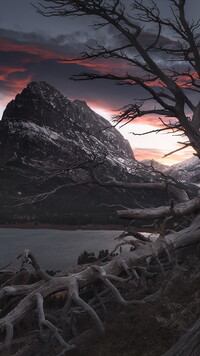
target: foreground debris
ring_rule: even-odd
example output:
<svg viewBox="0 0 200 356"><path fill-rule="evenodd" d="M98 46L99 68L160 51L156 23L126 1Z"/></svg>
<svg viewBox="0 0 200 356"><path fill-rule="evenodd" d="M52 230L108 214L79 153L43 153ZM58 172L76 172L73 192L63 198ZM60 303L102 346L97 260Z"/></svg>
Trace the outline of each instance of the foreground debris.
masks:
<svg viewBox="0 0 200 356"><path fill-rule="evenodd" d="M1 286L0 294L1 308L0 317L1 341L0 350L2 355L42 355L47 352L51 355L64 355L71 352L77 353L84 343L84 339L88 342L88 337L95 334L96 338L100 340L105 332L107 311L111 308L113 303L126 307L136 306L141 309L160 300L170 294L170 290L180 277L190 272L183 265L184 258L180 260L179 256L198 245L200 241L200 215L195 215L190 225L178 231L167 232L166 225L172 218L172 212L170 216L166 216L163 221L159 236L154 242L146 238L140 233L132 233L131 239L127 240L128 231L124 232L125 244L130 243L133 251L124 255L109 256L109 261L97 261L92 264L80 266L68 271L51 275L42 270L35 257L29 250L25 249L18 257L21 263L18 271L6 270L0 270ZM198 340L200 320L195 320L196 322L193 327L186 331L177 344L164 354L165 356L182 355L190 355L194 356L200 353ZM117 244L116 248L123 244L123 236L120 236L122 243ZM58 292L62 294L61 302L58 296ZM131 294L126 291L135 291ZM188 353L190 349L193 353Z"/></svg>

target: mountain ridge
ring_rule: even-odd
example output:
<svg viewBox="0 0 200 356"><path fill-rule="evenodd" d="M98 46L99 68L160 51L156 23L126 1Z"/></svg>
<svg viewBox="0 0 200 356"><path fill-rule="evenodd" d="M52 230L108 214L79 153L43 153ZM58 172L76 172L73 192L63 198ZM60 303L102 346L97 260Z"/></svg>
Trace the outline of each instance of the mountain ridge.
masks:
<svg viewBox="0 0 200 356"><path fill-rule="evenodd" d="M145 164L150 167L152 165L156 170L160 171L166 175L176 179L177 180L186 183L192 183L198 185L200 184L200 159L196 156L192 156L192 157L170 166L167 166L154 160L143 160L142 163Z"/></svg>

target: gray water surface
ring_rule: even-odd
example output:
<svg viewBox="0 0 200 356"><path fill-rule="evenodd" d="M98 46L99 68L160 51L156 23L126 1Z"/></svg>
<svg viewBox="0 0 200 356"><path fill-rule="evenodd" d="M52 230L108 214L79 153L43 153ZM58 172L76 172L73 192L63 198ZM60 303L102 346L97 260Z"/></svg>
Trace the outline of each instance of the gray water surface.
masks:
<svg viewBox="0 0 200 356"><path fill-rule="evenodd" d="M2 266L20 254L23 249L27 248L33 252L39 263L44 269L66 269L66 268L77 264L78 257L84 250L97 253L99 250L104 249L112 250L116 244L114 238L120 235L121 231L95 230L80 230L70 231L43 229L18 229L0 228L0 267Z"/></svg>

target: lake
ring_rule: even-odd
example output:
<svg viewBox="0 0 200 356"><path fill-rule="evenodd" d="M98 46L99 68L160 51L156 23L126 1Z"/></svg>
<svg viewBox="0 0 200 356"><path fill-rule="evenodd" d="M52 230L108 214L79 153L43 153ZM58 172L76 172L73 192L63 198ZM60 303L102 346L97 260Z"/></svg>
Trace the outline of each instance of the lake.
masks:
<svg viewBox="0 0 200 356"><path fill-rule="evenodd" d="M0 228L0 266L2 266L10 261L18 255L25 248L27 248L34 253L39 264L45 269L65 269L77 264L78 257L84 250L97 253L102 249L108 249L110 252L116 245L115 237L119 236L122 231L100 230L79 230L69 231L45 229L30 229Z"/></svg>

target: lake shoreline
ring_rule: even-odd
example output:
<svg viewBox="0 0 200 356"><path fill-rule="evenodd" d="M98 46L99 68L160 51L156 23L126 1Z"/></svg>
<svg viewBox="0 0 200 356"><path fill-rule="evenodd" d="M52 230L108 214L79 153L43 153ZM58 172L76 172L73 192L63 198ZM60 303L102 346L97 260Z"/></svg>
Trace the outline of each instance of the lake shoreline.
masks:
<svg viewBox="0 0 200 356"><path fill-rule="evenodd" d="M9 261L13 261L13 265L18 269L19 262L16 256L19 256L24 249L27 249L31 251L44 270L50 269L55 271L67 269L77 265L78 257L85 251L91 252L98 256L99 251L104 250L112 251L116 244L115 238L119 236L122 231L100 230L74 230L74 231L47 229L40 229L0 228L0 266L4 266L8 264Z"/></svg>
<svg viewBox="0 0 200 356"><path fill-rule="evenodd" d="M83 230L116 230L116 231L120 230L120 231L125 229L126 228L122 225L97 225L99 224L94 225L90 224L86 225L64 225L66 224L60 225L46 223L42 223L28 222L28 223L8 224L0 224L0 228L19 229L32 229L39 230L37 229L64 230L68 231Z"/></svg>

